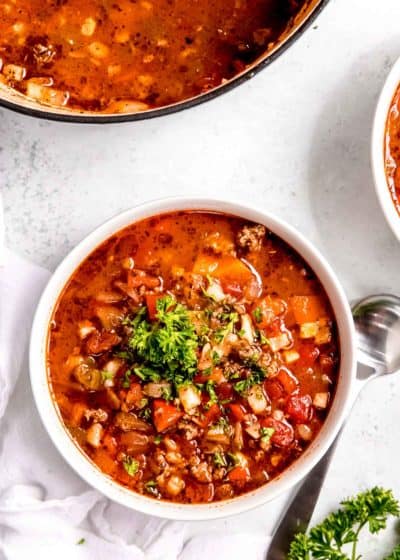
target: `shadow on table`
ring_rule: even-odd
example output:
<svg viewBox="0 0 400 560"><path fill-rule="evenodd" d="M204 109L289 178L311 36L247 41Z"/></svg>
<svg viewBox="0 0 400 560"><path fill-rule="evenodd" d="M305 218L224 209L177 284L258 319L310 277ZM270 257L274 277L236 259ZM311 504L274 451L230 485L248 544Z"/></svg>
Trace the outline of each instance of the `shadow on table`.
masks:
<svg viewBox="0 0 400 560"><path fill-rule="evenodd" d="M338 270L346 270L351 284L359 295L371 289L380 291L398 289L389 282L398 274L400 259L400 246L389 229L378 202L374 188L370 159L370 148L372 125L377 100L387 74L400 52L400 43L385 45L363 56L327 99L320 114L313 137L309 168L310 204L314 219L323 243L322 249L328 259L337 263ZM363 260L362 277L353 278L355 267L360 271L360 260Z"/></svg>

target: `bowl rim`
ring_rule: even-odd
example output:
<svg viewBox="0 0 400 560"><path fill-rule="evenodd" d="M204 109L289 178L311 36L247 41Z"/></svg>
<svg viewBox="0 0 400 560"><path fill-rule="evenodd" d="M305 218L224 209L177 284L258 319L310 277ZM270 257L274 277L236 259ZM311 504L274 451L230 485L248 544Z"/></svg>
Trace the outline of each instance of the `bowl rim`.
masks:
<svg viewBox="0 0 400 560"><path fill-rule="evenodd" d="M376 193L382 210L387 222L395 235L400 242L400 215L396 208L390 192L386 174L385 163L385 148L386 126L390 108L395 94L400 85L400 58L398 58L392 67L385 81L379 96L375 111L372 130L371 145L371 162L375 188Z"/></svg>
<svg viewBox="0 0 400 560"><path fill-rule="evenodd" d="M168 115L202 104L230 91L251 78L275 60L293 44L312 24L330 0L313 0L318 2L290 34L275 46L271 51L260 57L240 73L209 91L187 99L165 106L148 110L143 112L114 114L109 115L89 113L82 111L67 113L48 110L43 105L27 106L23 103L24 98L19 102L6 99L0 94L0 105L15 112L44 120L82 124L105 124L131 122L151 119Z"/></svg>
<svg viewBox="0 0 400 560"><path fill-rule="evenodd" d="M190 197L168 197L136 206L118 214L101 225L88 235L64 258L51 277L41 296L33 321L29 352L30 378L35 402L44 426L55 446L74 471L90 485L112 500L132 509L158 517L176 520L207 520L220 518L244 512L269 502L298 483L322 457L332 443L349 411L356 364L354 326L350 308L344 292L329 264L307 239L290 225L269 213L237 201ZM48 325L58 298L76 268L89 254L105 240L128 225L152 216L179 210L199 210L220 212L262 223L302 256L315 272L327 293L335 313L339 334L341 354L341 363L336 394L329 413L317 437L301 456L278 477L253 491L225 501L205 504L178 504L166 501L159 501L136 493L122 486L100 471L74 442L64 426L51 394L46 363Z"/></svg>

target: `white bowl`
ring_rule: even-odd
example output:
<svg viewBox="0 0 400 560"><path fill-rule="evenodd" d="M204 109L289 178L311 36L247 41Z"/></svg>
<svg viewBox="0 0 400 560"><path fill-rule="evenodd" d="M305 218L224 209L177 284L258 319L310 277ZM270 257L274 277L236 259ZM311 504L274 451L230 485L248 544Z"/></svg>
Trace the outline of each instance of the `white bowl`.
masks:
<svg viewBox="0 0 400 560"><path fill-rule="evenodd" d="M392 68L386 80L380 95L376 109L373 126L371 152L372 167L377 195L384 214L389 225L396 236L400 241L400 217L393 200L390 192L386 175L385 164L385 137L387 120L392 101L397 90L400 84L400 59L398 59Z"/></svg>
<svg viewBox="0 0 400 560"><path fill-rule="evenodd" d="M70 252L54 273L44 291L37 309L32 329L30 348L30 369L33 392L38 409L44 425L55 445L73 469L91 485L113 500L135 510L165 518L184 520L200 520L217 518L240 513L270 501L299 482L312 468L325 453L335 437L349 408L351 387L355 374L355 337L351 312L344 293L336 277L327 262L305 238L290 226L266 212L231 202L197 198L170 198L147 203L123 212L99 227ZM208 504L177 504L166 501L158 501L136 493L120 485L104 474L79 449L66 430L51 395L46 364L47 336L49 323L56 303L63 288L80 263L100 244L119 230L132 223L161 213L191 209L217 211L235 215L264 225L294 248L312 268L324 286L336 315L341 349L341 363L336 394L327 418L317 438L301 456L278 477L256 490L229 500Z"/></svg>

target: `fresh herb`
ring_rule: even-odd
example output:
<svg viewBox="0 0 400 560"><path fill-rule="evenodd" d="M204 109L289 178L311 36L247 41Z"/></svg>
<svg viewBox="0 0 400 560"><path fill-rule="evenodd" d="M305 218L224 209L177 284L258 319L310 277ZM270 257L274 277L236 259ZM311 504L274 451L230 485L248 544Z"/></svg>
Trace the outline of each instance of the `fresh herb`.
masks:
<svg viewBox="0 0 400 560"><path fill-rule="evenodd" d="M275 432L275 429L271 427L263 427L260 429L261 441L266 444L267 444L270 442L271 438Z"/></svg>
<svg viewBox="0 0 400 560"><path fill-rule="evenodd" d="M173 399L174 398L172 388L171 386L163 386L161 389L161 397L167 401L169 401Z"/></svg>
<svg viewBox="0 0 400 560"><path fill-rule="evenodd" d="M223 416L221 416L218 420L215 425L216 425L222 428L225 432L229 432L230 426L230 424L227 418Z"/></svg>
<svg viewBox="0 0 400 560"><path fill-rule="evenodd" d="M154 436L154 442L157 446L158 445L161 443L162 439L163 439L161 435L157 434L158 435Z"/></svg>
<svg viewBox="0 0 400 560"><path fill-rule="evenodd" d="M253 316L256 322L256 323L260 323L262 320L262 311L260 307L256 307L253 311Z"/></svg>
<svg viewBox="0 0 400 560"><path fill-rule="evenodd" d="M210 405L218 403L218 397L215 390L215 382L211 380L208 380L205 385L205 389L207 392L210 398L207 404L209 407Z"/></svg>
<svg viewBox="0 0 400 560"><path fill-rule="evenodd" d="M154 480L148 480L144 485L145 490L149 493L156 496L159 494L157 486L157 482Z"/></svg>
<svg viewBox="0 0 400 560"><path fill-rule="evenodd" d="M81 545L85 543L86 541L86 539L82 537L82 538L79 539L76 544L79 545Z"/></svg>
<svg viewBox="0 0 400 560"><path fill-rule="evenodd" d="M159 373L157 371L150 367L142 366L138 366L140 367L135 367L133 371L134 371L135 375L141 379L141 380L146 381L159 382L161 377Z"/></svg>
<svg viewBox="0 0 400 560"><path fill-rule="evenodd" d="M214 366L219 364L221 360L220 354L214 350L212 353L211 357L212 363Z"/></svg>
<svg viewBox="0 0 400 560"><path fill-rule="evenodd" d="M146 421L151 419L152 413L151 408L147 406L145 406L145 407L140 410L139 409L138 416Z"/></svg>
<svg viewBox="0 0 400 560"><path fill-rule="evenodd" d="M266 337L265 336L261 330L258 330L257 333L258 338L262 346L270 344L269 343L269 339Z"/></svg>
<svg viewBox="0 0 400 560"><path fill-rule="evenodd" d="M228 463L224 453L222 452L215 452L213 455L213 459L215 466L220 467L227 467Z"/></svg>
<svg viewBox="0 0 400 560"><path fill-rule="evenodd" d="M242 395L247 393L250 388L254 385L261 383L264 379L266 375L264 371L260 368L255 367L250 375L246 378L238 382L233 385L235 391Z"/></svg>
<svg viewBox="0 0 400 560"><path fill-rule="evenodd" d="M131 370L127 370L124 375L124 377L122 383L122 387L125 388L130 388L130 384L131 382L130 378L132 374L132 372Z"/></svg>
<svg viewBox="0 0 400 560"><path fill-rule="evenodd" d="M226 313L220 313L217 317L221 322L225 323L223 326L217 329L214 334L214 338L217 343L220 343L228 334L233 333L235 324L239 321L239 316L237 312L228 312Z"/></svg>
<svg viewBox="0 0 400 560"><path fill-rule="evenodd" d="M400 544L398 545L397 545L390 555L384 558L386 559L383 560L400 560Z"/></svg>
<svg viewBox="0 0 400 560"><path fill-rule="evenodd" d="M135 476L137 473L139 469L139 462L135 459L129 456L127 456L123 461L123 466L125 470L129 476Z"/></svg>
<svg viewBox="0 0 400 560"><path fill-rule="evenodd" d="M246 331L243 329L241 329L237 331L237 335L241 338L245 335Z"/></svg>
<svg viewBox="0 0 400 560"><path fill-rule="evenodd" d="M354 497L341 502L342 508L331 514L321 523L313 528L307 535L302 533L297 534L291 544L287 560L315 560L319 559L342 560L358 560L363 557L357 553L357 547L362 529L367 527L370 533L375 534L385 528L389 516L400 517L399 503L394 499L392 492L379 487L375 487L370 490L361 493ZM400 550L398 546L386 560L398 560L400 556Z"/></svg>
<svg viewBox="0 0 400 560"><path fill-rule="evenodd" d="M101 374L103 384L106 380L111 380L113 379L115 374L111 372L103 370L102 369Z"/></svg>
<svg viewBox="0 0 400 560"><path fill-rule="evenodd" d="M187 380L191 380L197 368L197 358L196 351L198 347L198 338L186 307L169 295L157 300L156 306L157 308L156 319L150 323L146 318L146 310L142 308L134 317L126 320L132 332L128 342L129 347L143 363L139 372L147 378L165 379L180 384Z"/></svg>

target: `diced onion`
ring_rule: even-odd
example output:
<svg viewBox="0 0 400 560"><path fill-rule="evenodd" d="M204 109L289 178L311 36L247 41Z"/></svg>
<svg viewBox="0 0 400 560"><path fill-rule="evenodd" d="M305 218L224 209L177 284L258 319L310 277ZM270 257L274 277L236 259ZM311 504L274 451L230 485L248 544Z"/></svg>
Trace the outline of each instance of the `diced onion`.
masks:
<svg viewBox="0 0 400 560"><path fill-rule="evenodd" d="M313 400L313 403L316 408L323 409L327 408L329 400L329 392L319 392L321 393L316 393Z"/></svg>
<svg viewBox="0 0 400 560"><path fill-rule="evenodd" d="M87 432L87 442L93 447L97 448L100 446L103 433L103 428L101 424L99 423L95 423L90 426L90 427Z"/></svg>

